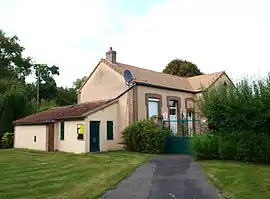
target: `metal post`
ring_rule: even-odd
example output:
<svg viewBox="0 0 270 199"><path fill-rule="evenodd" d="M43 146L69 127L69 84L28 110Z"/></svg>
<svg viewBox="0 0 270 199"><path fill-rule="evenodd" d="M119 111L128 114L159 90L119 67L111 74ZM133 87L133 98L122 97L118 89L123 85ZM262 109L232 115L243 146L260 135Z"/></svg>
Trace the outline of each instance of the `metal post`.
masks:
<svg viewBox="0 0 270 199"><path fill-rule="evenodd" d="M37 105L36 109L38 110L36 110L38 113L39 109L39 89L40 91L39 87L40 81L40 76L39 65L36 65L36 69L37 73L36 71L37 77L37 86L36 84L37 90Z"/></svg>

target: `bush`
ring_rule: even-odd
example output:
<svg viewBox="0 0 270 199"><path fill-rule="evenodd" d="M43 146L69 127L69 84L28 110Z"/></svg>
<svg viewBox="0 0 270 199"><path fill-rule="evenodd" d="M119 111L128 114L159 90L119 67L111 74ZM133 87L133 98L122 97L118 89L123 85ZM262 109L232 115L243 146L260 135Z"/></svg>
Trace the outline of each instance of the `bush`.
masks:
<svg viewBox="0 0 270 199"><path fill-rule="evenodd" d="M237 132L233 133L229 136L223 133L207 133L200 135L196 135L191 140L191 146L192 152L195 157L199 159L211 159L234 160L243 161L247 162L270 163L270 136L260 134L258 135L250 131L245 131L243 132Z"/></svg>
<svg viewBox="0 0 270 199"><path fill-rule="evenodd" d="M10 132L8 132L4 134L1 140L1 147L2 149L13 148L14 138L14 133Z"/></svg>
<svg viewBox="0 0 270 199"><path fill-rule="evenodd" d="M162 129L161 126L154 122L154 120L141 120L135 122L125 129L123 133L123 139L125 147L128 150L138 152L155 154L159 154L164 152L166 137L172 135L171 131L167 128Z"/></svg>
<svg viewBox="0 0 270 199"><path fill-rule="evenodd" d="M194 135L192 139L190 139L190 146L192 154L198 159L213 159L218 157L218 138L215 134L211 133L206 133L204 134L198 135Z"/></svg>
<svg viewBox="0 0 270 199"><path fill-rule="evenodd" d="M218 138L218 157L219 159L228 160L232 160L236 159L237 147L237 145L238 139L236 135L227 136L225 135L219 135Z"/></svg>
<svg viewBox="0 0 270 199"><path fill-rule="evenodd" d="M208 120L209 128L213 129L215 134L218 138L218 158L222 159L261 162L270 162L270 133L269 129L270 125L270 75L268 78L260 80L250 81L246 79L241 81L234 86L227 86L221 85L209 88L207 91L202 92L202 97L198 104L201 110ZM194 141L194 154L199 154L203 157L209 157L209 150L206 146L202 147L202 142L207 143L212 143L211 137L203 136ZM206 138L209 141L205 141Z"/></svg>

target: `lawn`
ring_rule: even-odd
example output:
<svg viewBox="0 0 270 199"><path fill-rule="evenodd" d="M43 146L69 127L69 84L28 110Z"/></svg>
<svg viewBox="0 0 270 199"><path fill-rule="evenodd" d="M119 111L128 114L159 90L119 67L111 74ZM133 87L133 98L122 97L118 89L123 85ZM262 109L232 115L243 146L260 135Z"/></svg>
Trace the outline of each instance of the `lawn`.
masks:
<svg viewBox="0 0 270 199"><path fill-rule="evenodd" d="M62 199L97 198L99 196L133 171L136 167L149 158L149 155L145 155L141 154L123 151L111 152L106 153L88 154L77 155L68 153L58 152L44 152L25 150L7 149L9 150L0 150L0 198L7 199L36 199L40 198L45 199L47 198Z"/></svg>
<svg viewBox="0 0 270 199"><path fill-rule="evenodd" d="M202 168L207 174L209 178L221 191L224 198L235 199L270 199L270 166L264 165L259 165L243 163L232 162L222 161L198 161Z"/></svg>

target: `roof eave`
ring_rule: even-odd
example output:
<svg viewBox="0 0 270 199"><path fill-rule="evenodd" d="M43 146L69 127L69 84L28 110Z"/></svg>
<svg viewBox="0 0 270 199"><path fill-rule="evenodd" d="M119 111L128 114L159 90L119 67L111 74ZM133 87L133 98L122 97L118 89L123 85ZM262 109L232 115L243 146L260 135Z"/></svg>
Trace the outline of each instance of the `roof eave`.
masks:
<svg viewBox="0 0 270 199"><path fill-rule="evenodd" d="M15 122L17 121L13 122L14 127L15 126L24 125L42 125L46 124L53 123L56 121L54 120L43 120L45 121L30 122Z"/></svg>
<svg viewBox="0 0 270 199"><path fill-rule="evenodd" d="M177 88L169 87L166 86L153 84L145 82L141 82L137 81L139 82L136 81L137 86L138 85L151 87L165 89L177 91L187 92L190 93L195 93L193 94L199 93L202 91L200 90L190 90Z"/></svg>
<svg viewBox="0 0 270 199"><path fill-rule="evenodd" d="M63 120L75 119L82 120L86 117L83 116L82 115L78 116L74 116L60 117L49 120L40 121L34 122L13 122L13 125L17 126L18 125L43 125L56 122L56 121Z"/></svg>

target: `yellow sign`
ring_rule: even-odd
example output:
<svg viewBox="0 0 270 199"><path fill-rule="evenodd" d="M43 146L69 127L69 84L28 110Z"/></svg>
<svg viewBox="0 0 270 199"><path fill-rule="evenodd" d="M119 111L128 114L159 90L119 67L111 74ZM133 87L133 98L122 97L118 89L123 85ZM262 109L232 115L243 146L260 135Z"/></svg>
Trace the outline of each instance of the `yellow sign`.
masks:
<svg viewBox="0 0 270 199"><path fill-rule="evenodd" d="M84 124L81 124L80 127L80 134L84 134Z"/></svg>
<svg viewBox="0 0 270 199"><path fill-rule="evenodd" d="M84 134L84 124L78 124L77 127L77 133L80 134Z"/></svg>

